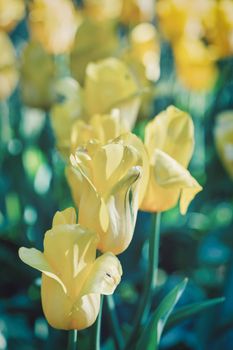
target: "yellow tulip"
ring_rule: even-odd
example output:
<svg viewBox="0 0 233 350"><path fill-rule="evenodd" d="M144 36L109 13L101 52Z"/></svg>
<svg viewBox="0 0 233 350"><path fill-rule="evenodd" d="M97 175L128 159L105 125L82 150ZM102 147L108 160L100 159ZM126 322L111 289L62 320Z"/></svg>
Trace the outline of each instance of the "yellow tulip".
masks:
<svg viewBox="0 0 233 350"><path fill-rule="evenodd" d="M44 251L43 253L36 249L21 247L18 252L21 260L30 266L42 272L42 282L41 291L43 311L50 325L55 328L67 330L72 329L76 329L80 330L88 327L94 323L99 312L100 300L100 294L112 294L120 281L122 273L122 269L119 260L111 253L106 253L96 259L96 248L98 240L96 234L76 224L76 217L74 208L69 208L61 212L57 212L54 216L52 228L46 232L44 240Z"/></svg>
<svg viewBox="0 0 233 350"><path fill-rule="evenodd" d="M58 54L69 52L74 39L75 34L80 20L78 18L75 9L71 0L33 0L33 1L30 7L30 12L29 21L30 31L33 38L41 43L42 45L49 53Z"/></svg>
<svg viewBox="0 0 233 350"><path fill-rule="evenodd" d="M57 81L54 89L58 102L52 106L50 116L52 125L56 138L57 146L60 152L64 155L70 154L70 145L71 131L73 126L76 121L80 119L83 115L83 94L82 90L77 81L69 77L67 77Z"/></svg>
<svg viewBox="0 0 233 350"><path fill-rule="evenodd" d="M178 76L185 86L190 89L199 91L202 90L207 90L211 89L214 85L218 76L218 71L217 67L216 62L217 55L213 48L205 45L201 40L197 39L184 38L174 44L174 53L176 65L176 68Z"/></svg>
<svg viewBox="0 0 233 350"><path fill-rule="evenodd" d="M172 106L170 106L153 119L146 127L145 132L145 146L148 153L150 165L150 176L144 198L140 207L142 210L154 212L167 210L175 206L180 196L180 210L184 215L190 202L202 188L186 169L193 153L194 139L194 130L192 120L188 114Z"/></svg>
<svg viewBox="0 0 233 350"><path fill-rule="evenodd" d="M114 58L109 58L95 63L91 63L87 66L84 90L84 102L88 115L91 116L95 114L102 114L109 113L114 108L120 109L121 121L126 130L131 130L136 120L140 105L140 99L138 96L138 85L133 75L125 63L118 59Z"/></svg>
<svg viewBox="0 0 233 350"><path fill-rule="evenodd" d="M55 100L55 93L54 91L56 74L56 67L54 61L43 48L39 43L35 42L29 42L24 49L22 54L21 67L21 79L20 81L22 98L25 104L34 107L48 109Z"/></svg>
<svg viewBox="0 0 233 350"><path fill-rule="evenodd" d="M135 25L141 22L148 22L152 21L154 13L154 1L152 0L145 0L141 1L135 0L123 0L122 11L121 9L120 20L121 22L126 25Z"/></svg>
<svg viewBox="0 0 233 350"><path fill-rule="evenodd" d="M71 147L71 153L74 153L77 148L86 146L90 140L95 140L98 144L98 142L103 145L107 143L107 142L116 138L125 132L125 128L121 124L119 111L114 109L110 115L96 115L92 117L88 123L81 119L76 121L73 125L71 133L71 141L70 139Z"/></svg>
<svg viewBox="0 0 233 350"><path fill-rule="evenodd" d="M113 55L118 51L119 45L119 40L117 34L117 28L115 22L111 21L97 22L92 20L88 18L85 18L79 27L76 33L74 42L72 47L70 59L70 66L73 76L77 79L80 84L84 83L85 74L88 63L97 61ZM107 1L110 3L112 1Z"/></svg>
<svg viewBox="0 0 233 350"><path fill-rule="evenodd" d="M0 53L1 51L0 58L0 100L3 100L9 97L13 91L18 81L18 72L16 68L16 57L14 48L12 44L8 35L3 32L0 31Z"/></svg>
<svg viewBox="0 0 233 350"><path fill-rule="evenodd" d="M130 135L125 142L124 137L120 137L102 146L94 141L90 141L85 148L79 148L71 158L72 167L67 170L67 174L69 183L75 203L79 210L79 222L81 225L97 232L100 237L98 248L102 251L110 251L115 254L120 254L127 248L131 241L133 235L137 214L139 202L139 187L141 180L142 167L146 169L146 164L139 150L141 142L135 135ZM127 143L131 138L134 140L136 147Z"/></svg>
<svg viewBox="0 0 233 350"><path fill-rule="evenodd" d="M24 17L25 13L25 5L24 0L0 0L0 30L9 31L11 31L22 18Z"/></svg>
<svg viewBox="0 0 233 350"><path fill-rule="evenodd" d="M226 170L232 179L233 179L233 110L228 110L230 111L225 111L221 113L217 116L217 120L214 131L215 141L215 142L219 156Z"/></svg>
<svg viewBox="0 0 233 350"><path fill-rule="evenodd" d="M114 19L118 17L120 13L122 6L122 0L110 0L112 1L106 0L85 0L84 3L84 14L89 17L93 18L93 19L102 21L105 20L110 19Z"/></svg>

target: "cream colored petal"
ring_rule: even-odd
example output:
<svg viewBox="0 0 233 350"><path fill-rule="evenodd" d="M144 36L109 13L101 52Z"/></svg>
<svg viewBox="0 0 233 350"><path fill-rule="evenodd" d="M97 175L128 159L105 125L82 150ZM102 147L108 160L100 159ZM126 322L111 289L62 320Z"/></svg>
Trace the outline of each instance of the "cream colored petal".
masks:
<svg viewBox="0 0 233 350"><path fill-rule="evenodd" d="M106 204L109 217L109 226L107 232L102 234L100 238L99 247L100 250L105 252L110 251L116 254L120 254L127 248L131 241L134 231L138 209L139 180L141 173L141 167L133 167L124 178L119 181L112 190L108 198L105 199Z"/></svg>
<svg viewBox="0 0 233 350"><path fill-rule="evenodd" d="M60 287L62 287L63 291L63 293L67 293L67 289L63 282L62 281L55 273L55 272L47 260L43 253L42 253L38 250L34 248L29 248L21 247L19 250L19 256L22 261L28 265L40 271L47 276L52 279L59 283Z"/></svg>
<svg viewBox="0 0 233 350"><path fill-rule="evenodd" d="M101 256L97 258L93 265L82 291L82 295L92 293L108 295L113 293L115 289L119 283L121 279L122 272L122 268L119 260L111 253L106 253Z"/></svg>
<svg viewBox="0 0 233 350"><path fill-rule="evenodd" d="M89 327L95 321L99 311L100 301L100 295L96 294L91 294L83 296L75 296L64 294L61 288L58 287L57 283L43 275L42 278L42 285L41 289L42 301L42 305L45 316L49 324L54 328L67 330L74 329L80 330Z"/></svg>
<svg viewBox="0 0 233 350"><path fill-rule="evenodd" d="M70 207L62 211L57 211L55 215L54 214L53 222L52 226L60 225L71 224L76 224L76 213L74 208Z"/></svg>
<svg viewBox="0 0 233 350"><path fill-rule="evenodd" d="M147 148L150 158L153 157L154 150L158 148L165 152L186 168L191 158L193 152L194 142L194 128L192 120L190 116L186 113L180 110L173 106L169 106L165 111L163 111L158 115L146 126L145 133L145 144Z"/></svg>

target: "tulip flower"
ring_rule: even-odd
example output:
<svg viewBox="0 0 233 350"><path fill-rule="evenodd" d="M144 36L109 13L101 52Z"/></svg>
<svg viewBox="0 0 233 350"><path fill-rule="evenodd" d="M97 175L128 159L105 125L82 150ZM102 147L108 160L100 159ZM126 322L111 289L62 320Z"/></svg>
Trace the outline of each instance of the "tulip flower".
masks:
<svg viewBox="0 0 233 350"><path fill-rule="evenodd" d="M233 111L229 110L230 111L225 111L221 113L217 116L217 120L214 131L215 142L218 153L221 160L226 170L232 179L233 179Z"/></svg>
<svg viewBox="0 0 233 350"><path fill-rule="evenodd" d="M102 114L109 113L114 108L120 109L121 121L125 128L129 131L132 129L136 120L140 104L140 98L137 96L139 91L137 82L126 64L120 60L115 58L109 58L95 63L91 63L87 66L84 90L84 102L88 115L91 116L95 114Z"/></svg>
<svg viewBox="0 0 233 350"><path fill-rule="evenodd" d="M11 31L22 18L24 17L25 13L25 5L24 0L0 0L0 30L9 31Z"/></svg>
<svg viewBox="0 0 233 350"><path fill-rule="evenodd" d="M0 60L0 101L5 99L9 97L13 91L18 81L18 72L16 68L16 58L15 51L13 45L10 40L10 39L6 33L0 31L0 53L1 51Z"/></svg>
<svg viewBox="0 0 233 350"><path fill-rule="evenodd" d="M137 0L123 0L122 8L120 16L120 21L124 24L126 25L133 26L141 22L148 22L152 21L154 13L154 1L152 0L139 1Z"/></svg>
<svg viewBox="0 0 233 350"><path fill-rule="evenodd" d="M175 206L180 196L180 210L184 215L190 202L202 188L186 169L191 158L194 144L193 125L191 118L188 114L170 105L167 110L162 112L151 121L148 124L145 131L145 146L148 153L150 165L150 176L147 189L145 195L139 209L154 212L165 211Z"/></svg>
<svg viewBox="0 0 233 350"><path fill-rule="evenodd" d="M73 126L76 121L80 119L83 115L83 93L81 88L77 81L69 77L61 79L57 81L54 88L57 102L52 106L50 116L53 129L54 133L55 133L57 146L60 152L64 155L70 154L70 145L71 131Z"/></svg>
<svg viewBox="0 0 233 350"><path fill-rule="evenodd" d="M87 66L91 62L95 62L106 58L115 54L119 48L119 40L117 34L117 28L115 22L110 21L106 21L96 22L89 18L85 18L78 28L75 37L74 42L72 46L70 58L70 66L72 74L79 83L83 85ZM100 3L98 0L97 7Z"/></svg>
<svg viewBox="0 0 233 350"><path fill-rule="evenodd" d="M85 227L95 231L100 237L98 247L102 252L109 251L115 254L120 254L127 248L131 241L133 234L138 210L140 190L139 187L141 178L142 168L146 168L146 164L143 160L141 153L138 152L137 148L127 143L123 138L119 137L118 139L112 141L107 144L102 146L94 141L90 141L85 148L77 149L76 154L71 156L72 167L67 170L67 175L69 183L75 203L79 210L79 223ZM132 137L136 144L141 142L132 134Z"/></svg>
<svg viewBox="0 0 233 350"><path fill-rule="evenodd" d="M53 58L47 53L39 43L35 42L29 42L25 47L22 54L21 65L21 79L20 81L22 98L25 104L31 107L36 107L41 108L48 109L55 100L55 94L54 90L57 71ZM40 67L40 69L35 69L35 67Z"/></svg>
<svg viewBox="0 0 233 350"><path fill-rule="evenodd" d="M44 251L43 253L36 249L21 247L18 252L21 260L30 266L42 272L42 280L41 291L43 311L50 325L55 328L67 330L74 329L80 330L88 327L94 323L99 311L101 294L108 295L113 293L121 278L122 272L121 266L119 260L111 253L106 253L96 259L96 246L98 240L96 234L76 224L76 217L74 208L69 208L61 212L57 212L54 217L52 228L46 232L44 240Z"/></svg>
<svg viewBox="0 0 233 350"><path fill-rule="evenodd" d="M32 38L40 42L41 44L49 53L58 54L69 52L74 39L75 33L79 23L79 20L76 14L75 9L71 0L33 0L30 9L30 22L29 22Z"/></svg>
<svg viewBox="0 0 233 350"><path fill-rule="evenodd" d="M178 76L184 85L188 88L192 90L202 91L211 89L216 81L218 76L218 70L216 65L217 53L213 48L205 45L202 41L197 39L183 38L174 44L174 54L176 65L176 69Z"/></svg>

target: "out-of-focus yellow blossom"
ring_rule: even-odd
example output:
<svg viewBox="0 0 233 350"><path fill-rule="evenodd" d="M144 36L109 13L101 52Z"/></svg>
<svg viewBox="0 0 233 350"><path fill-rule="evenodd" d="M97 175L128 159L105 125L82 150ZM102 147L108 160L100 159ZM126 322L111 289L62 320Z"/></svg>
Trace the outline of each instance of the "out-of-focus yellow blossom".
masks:
<svg viewBox="0 0 233 350"><path fill-rule="evenodd" d="M140 105L139 88L135 78L125 63L118 59L114 58L109 58L95 63L91 63L87 66L84 91L84 101L86 110L89 116L96 114L102 114L109 113L114 108L120 109L121 122L124 128L130 131L133 127L137 117Z"/></svg>
<svg viewBox="0 0 233 350"><path fill-rule="evenodd" d="M35 42L30 42L24 49L22 54L21 67L21 92L23 100L25 104L32 107L36 107L48 109L55 100L55 91L54 91L56 75L56 69L54 61L43 48L39 43Z"/></svg>
<svg viewBox="0 0 233 350"><path fill-rule="evenodd" d="M191 118L188 114L172 106L170 106L153 119L146 127L145 132L145 145L148 152L150 164L150 177L143 201L140 207L142 210L154 212L167 210L175 206L180 196L180 211L184 215L190 202L202 188L186 169L193 153L194 139L194 130Z"/></svg>
<svg viewBox="0 0 233 350"><path fill-rule="evenodd" d="M10 96L16 85L18 80L18 72L16 68L16 58L14 48L8 36L8 35L3 32L0 31L0 100L3 100Z"/></svg>
<svg viewBox="0 0 233 350"><path fill-rule="evenodd" d="M121 278L122 270L119 260L111 253L106 253L96 259L96 248L98 240L96 234L76 224L76 217L74 208L69 208L61 212L57 212L54 216L52 228L46 232L44 240L44 251L43 253L36 249L20 248L19 253L21 260L30 266L42 272L42 282L41 291L43 311L50 325L55 328L68 330L71 329L83 329L88 327L94 323L98 314L100 305L100 295L104 294L108 295L113 293Z"/></svg>
<svg viewBox="0 0 233 350"><path fill-rule="evenodd" d="M25 5L24 0L0 0L0 30L9 31L11 31L16 25L24 16L25 12Z"/></svg>
<svg viewBox="0 0 233 350"><path fill-rule="evenodd" d="M57 145L62 154L66 154L70 152L70 141L72 126L78 119L82 117L83 113L83 105L82 90L77 81L69 77L58 80L56 83L55 89L56 99L59 101L53 105L51 111L51 120L53 129L55 133Z"/></svg>
<svg viewBox="0 0 233 350"><path fill-rule="evenodd" d="M72 167L68 169L67 174L69 183L75 203L79 210L79 223L84 226L98 233L100 237L98 248L103 252L110 251L115 254L120 254L127 248L131 241L133 234L137 215L139 200L139 188L140 182L145 180L141 175L143 167L148 165L144 163L143 154L137 150L143 146L141 142L135 135L131 135L125 143L123 136L107 144L102 146L94 141L90 141L85 148L78 148L75 154L71 156ZM131 137L134 140L136 147L127 143Z"/></svg>
<svg viewBox="0 0 233 350"><path fill-rule="evenodd" d="M186 38L182 39L174 44L174 52L177 72L178 76L184 85L189 89L198 91L203 90L207 90L211 89L214 85L218 76L218 70L216 64L216 54L215 50L211 47L207 47L203 42L197 39L191 39Z"/></svg>
<svg viewBox="0 0 233 350"><path fill-rule="evenodd" d="M135 25L141 22L149 22L153 19L154 13L154 1L152 0L123 0L122 10L120 16L120 21L125 24L128 25Z"/></svg>
<svg viewBox="0 0 233 350"><path fill-rule="evenodd" d="M72 128L70 144L71 144L71 153L74 153L77 148L80 147L86 146L90 140L96 140L94 141L103 145L107 143L107 142L116 138L125 132L123 126L121 125L119 111L114 109L110 115L96 115L92 117L88 123L83 120L77 120L74 124Z"/></svg>
<svg viewBox="0 0 233 350"><path fill-rule="evenodd" d="M112 19L116 19L120 14L122 6L122 1L124 0L110 0L112 1L106 0L85 0L83 5L84 7L83 11L85 15L96 20L104 21L105 20Z"/></svg>
<svg viewBox="0 0 233 350"><path fill-rule="evenodd" d="M215 47L219 56L219 57L223 57L228 56L233 54L233 2L230 0L221 0L212 2L212 8L209 12L205 19L204 24L206 30L206 34L207 38Z"/></svg>
<svg viewBox="0 0 233 350"><path fill-rule="evenodd" d="M230 111L225 111L221 113L217 116L216 123L214 131L215 141L216 147L220 158L226 170L232 179L233 179L233 110L228 110Z"/></svg>
<svg viewBox="0 0 233 350"><path fill-rule="evenodd" d="M43 46L49 53L58 54L64 53L69 51L73 42L78 25L80 20L77 16L75 9L71 0L33 0L30 9L30 15L29 19L30 31L33 38L40 42Z"/></svg>
<svg viewBox="0 0 233 350"><path fill-rule="evenodd" d="M73 76L78 80L80 84L83 84L86 70L88 63L96 61L114 55L117 50L119 46L119 42L115 23L111 21L97 22L90 19L85 19L78 29L75 38L74 43L72 47L70 61L70 65Z"/></svg>

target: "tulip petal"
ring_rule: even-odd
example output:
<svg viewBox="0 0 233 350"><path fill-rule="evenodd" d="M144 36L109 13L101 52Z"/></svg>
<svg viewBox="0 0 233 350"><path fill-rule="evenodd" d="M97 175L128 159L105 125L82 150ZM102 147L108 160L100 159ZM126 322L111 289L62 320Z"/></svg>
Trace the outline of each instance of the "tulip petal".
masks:
<svg viewBox="0 0 233 350"><path fill-rule="evenodd" d="M21 247L19 250L19 256L22 261L28 265L40 271L47 276L53 279L59 283L65 293L67 293L67 291L66 287L62 281L54 272L52 268L45 257L43 253L42 253L38 250L34 248L29 248Z"/></svg>
<svg viewBox="0 0 233 350"><path fill-rule="evenodd" d="M112 294L119 283L121 279L122 272L122 268L119 260L111 253L106 253L96 259L96 260L92 266L92 268L84 286L82 292L83 295L93 293L98 294L102 294L107 295Z"/></svg>
<svg viewBox="0 0 233 350"><path fill-rule="evenodd" d="M71 224L76 224L76 216L75 209L71 207L61 211L57 211L55 215L54 214L53 222L52 226L60 225Z"/></svg>

